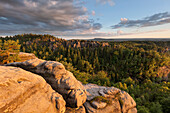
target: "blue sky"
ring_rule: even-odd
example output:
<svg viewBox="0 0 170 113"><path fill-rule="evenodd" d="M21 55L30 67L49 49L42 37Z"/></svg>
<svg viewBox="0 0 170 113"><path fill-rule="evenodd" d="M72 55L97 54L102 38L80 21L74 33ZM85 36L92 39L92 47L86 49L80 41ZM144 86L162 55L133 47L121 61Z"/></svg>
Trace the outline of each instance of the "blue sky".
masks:
<svg viewBox="0 0 170 113"><path fill-rule="evenodd" d="M0 36L9 35L21 34L25 33L50 34L60 37L65 38L128 38L170 38L170 0L80 0L19 0L0 0Z"/></svg>
<svg viewBox="0 0 170 113"><path fill-rule="evenodd" d="M121 18L126 18L135 20L144 18L145 17L153 15L159 13L167 12L170 11L170 0L114 0L115 5L112 6L108 3L104 4L106 5L97 3L96 2L95 0L86 0L86 2L85 6L90 10L94 10L96 14L95 16L91 16L91 18L95 19L100 18L100 21L98 22L102 23L102 25L109 29L110 25L113 25L119 23Z"/></svg>

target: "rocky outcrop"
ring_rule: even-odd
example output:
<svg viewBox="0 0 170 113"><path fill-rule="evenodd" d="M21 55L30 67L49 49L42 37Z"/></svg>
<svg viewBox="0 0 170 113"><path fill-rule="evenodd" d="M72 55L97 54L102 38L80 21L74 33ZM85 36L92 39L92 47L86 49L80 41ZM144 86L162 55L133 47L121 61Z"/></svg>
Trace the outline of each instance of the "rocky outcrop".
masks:
<svg viewBox="0 0 170 113"><path fill-rule="evenodd" d="M168 81L168 80L170 77L170 65L169 67L167 66L162 66L164 67L160 67L158 70L157 77L162 77L163 80Z"/></svg>
<svg viewBox="0 0 170 113"><path fill-rule="evenodd" d="M45 80L40 76L24 70L16 67L12 67L0 66L0 113L64 113L66 108L65 106L66 104L62 96L58 93L53 90L49 84L47 84Z"/></svg>
<svg viewBox="0 0 170 113"><path fill-rule="evenodd" d="M132 97L127 93L125 91L121 91L120 89L113 87L108 87L100 86L93 84L88 84L83 86L85 87L87 94L87 101L84 105L88 113L137 113L136 104Z"/></svg>
<svg viewBox="0 0 170 113"><path fill-rule="evenodd" d="M66 112L64 113L86 113L85 107L83 105L78 108L72 108L68 107L66 108Z"/></svg>
<svg viewBox="0 0 170 113"><path fill-rule="evenodd" d="M19 63L20 62L24 62L24 61L37 58L33 53L30 53L20 52L18 55L20 59Z"/></svg>
<svg viewBox="0 0 170 113"><path fill-rule="evenodd" d="M11 55L9 56L16 55L17 55L17 59L15 59L15 62L24 62L24 61L37 58L33 53L24 53L26 52L12 53L13 52L9 53ZM8 60L5 60L8 58L7 54L3 54L3 56L1 53L0 60L1 60L0 65L4 65L4 64L8 63ZM0 52L2 51L1 49ZM14 61L9 61L12 62ZM3 59L3 63L2 61ZM13 60L14 60L14 59L13 58Z"/></svg>
<svg viewBox="0 0 170 113"><path fill-rule="evenodd" d="M132 97L127 93L126 92L114 87L108 87L100 86L93 84L88 84L83 86L73 75L72 73L66 70L64 66L60 63L55 61L47 61L39 59L34 59L23 62L18 62L7 64L7 66L13 66L20 67L28 71L32 72L41 76L51 85L53 89L63 96L64 100L66 101L66 105L67 105L65 113L137 113L136 104Z"/></svg>
<svg viewBox="0 0 170 113"><path fill-rule="evenodd" d="M103 108L101 108L97 109L92 106L90 102L86 102L84 105L87 112L85 113L121 113L121 110L120 105L118 101L119 100L113 100L112 103L109 104ZM132 112L135 113L137 112Z"/></svg>
<svg viewBox="0 0 170 113"><path fill-rule="evenodd" d="M66 47L70 47L68 46L76 48L90 47L92 48L99 47L106 47L110 46L109 43L105 42L93 41L82 40L84 41L80 40L82 41L78 40L70 40L66 42Z"/></svg>
<svg viewBox="0 0 170 113"><path fill-rule="evenodd" d="M7 64L9 66L13 66L20 67L24 69L40 75L53 87L53 89L61 94L63 94L62 95L66 101L67 105L71 107L77 107L75 108L82 106L82 105L86 100L86 96L84 88L82 84L75 78L71 72L67 71L63 65L63 64L60 63L55 61L47 61L39 59L33 59L23 62L18 62Z"/></svg>

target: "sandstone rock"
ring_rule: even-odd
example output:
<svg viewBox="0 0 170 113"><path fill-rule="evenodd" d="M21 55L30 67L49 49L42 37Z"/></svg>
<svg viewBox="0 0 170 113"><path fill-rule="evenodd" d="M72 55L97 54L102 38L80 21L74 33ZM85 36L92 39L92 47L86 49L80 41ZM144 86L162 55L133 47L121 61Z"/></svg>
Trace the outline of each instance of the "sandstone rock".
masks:
<svg viewBox="0 0 170 113"><path fill-rule="evenodd" d="M104 88L100 90L99 89L99 94L104 97L115 98L115 95L121 91L120 89L113 87L108 87L106 88L107 87Z"/></svg>
<svg viewBox="0 0 170 113"><path fill-rule="evenodd" d="M93 84L88 84L84 86L87 92L87 101L84 105L86 109L89 113L103 113L101 112L108 113L122 113L120 112L127 113L137 113L136 104L132 97L127 93L125 91L121 91L121 90L114 87L108 87L100 86ZM98 103L94 102L96 103L93 102L96 97L102 98L101 97L101 96L105 98L110 103L107 103L106 107L99 107L100 105L98 101Z"/></svg>
<svg viewBox="0 0 170 113"><path fill-rule="evenodd" d="M70 40L66 42L66 47L70 47L69 46L76 48L90 47L95 48L96 47L100 47L101 46L102 47L106 47L110 46L109 43L105 42L91 41L83 40L85 41L80 40L82 41L78 40Z"/></svg>
<svg viewBox="0 0 170 113"><path fill-rule="evenodd" d="M76 108L81 106L86 100L86 94L83 85L75 78L71 72L67 71L63 65L63 64L60 63L55 61L48 61L37 59L33 59L23 62L19 62L7 64L9 66L13 66L20 67L28 71L30 71L34 73L38 74L45 78L46 80L53 88L55 90L61 94L63 94L62 95L66 101L67 105L72 107L76 107Z"/></svg>
<svg viewBox="0 0 170 113"><path fill-rule="evenodd" d="M94 108L99 109L106 107L107 103L103 102L100 102L94 101L92 102L91 103L91 104Z"/></svg>
<svg viewBox="0 0 170 113"><path fill-rule="evenodd" d="M136 103L130 95L124 91L121 91L120 93L120 97L123 103L122 102L123 106L122 104L122 109L123 113L127 113L128 111L129 110L135 107L136 105ZM132 113L134 113L133 111Z"/></svg>
<svg viewBox="0 0 170 113"><path fill-rule="evenodd" d="M20 52L18 55L20 59L19 63L20 62L21 62L31 59L33 59L38 58L32 53L30 53Z"/></svg>
<svg viewBox="0 0 170 113"><path fill-rule="evenodd" d="M18 62L7 64L9 66L13 66L20 67L26 70L40 75L45 78L46 81L51 85L53 89L61 94L64 98L66 102L67 106L67 108L66 113L137 113L136 104L132 97L127 93L126 92L114 87L108 87L100 86L93 84L88 84L83 86L73 75L71 72L67 71L63 65L61 63L53 61L48 61L37 59L33 59L23 62ZM60 104L56 104L56 106L61 106ZM62 107L57 107L58 110ZM53 100L57 98L55 98L50 99Z"/></svg>
<svg viewBox="0 0 170 113"><path fill-rule="evenodd" d="M131 108L133 109L129 109L127 113L137 113L137 109L135 108Z"/></svg>
<svg viewBox="0 0 170 113"><path fill-rule="evenodd" d="M88 85L84 85L84 87L86 90L87 100L89 101L98 96L100 96L99 91L106 88L107 87L101 86L99 86L95 84L86 84Z"/></svg>
<svg viewBox="0 0 170 113"><path fill-rule="evenodd" d="M119 101L115 99L116 100L113 100L111 104L109 104L105 107L101 109L95 109L95 108L91 106L90 102L85 102L84 105L86 109L87 113L121 113L121 109L120 106Z"/></svg>
<svg viewBox="0 0 170 113"><path fill-rule="evenodd" d="M4 112L11 113L59 113L64 113L66 108L65 109L65 104L66 104L62 96L53 90L49 84L47 84L45 80L40 76L24 70L19 68L13 67L0 66L0 113L6 113Z"/></svg>
<svg viewBox="0 0 170 113"><path fill-rule="evenodd" d="M162 66L164 67L160 67L158 70L157 77L162 77L163 80L168 81L168 80L170 77L170 66Z"/></svg>
<svg viewBox="0 0 170 113"><path fill-rule="evenodd" d="M106 43L104 43L103 41L102 46L103 47L108 47L109 45L109 43L104 42Z"/></svg>
<svg viewBox="0 0 170 113"><path fill-rule="evenodd" d="M66 112L64 113L86 113L86 111L84 107L85 106L81 106L78 108L73 108L67 107Z"/></svg>

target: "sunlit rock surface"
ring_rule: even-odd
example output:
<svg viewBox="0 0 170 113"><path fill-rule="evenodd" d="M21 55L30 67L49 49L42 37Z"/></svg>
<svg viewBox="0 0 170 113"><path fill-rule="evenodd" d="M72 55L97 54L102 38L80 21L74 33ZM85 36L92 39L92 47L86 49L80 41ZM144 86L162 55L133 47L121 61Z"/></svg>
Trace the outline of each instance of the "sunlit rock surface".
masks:
<svg viewBox="0 0 170 113"><path fill-rule="evenodd" d="M82 85L74 76L71 72L67 71L64 66L60 63L55 61L47 61L36 58L37 59L28 60L24 62L18 62L7 64L7 66L13 66L22 68L26 70L34 73L43 77L52 87L55 91L62 95L67 105L65 113L137 113L136 104L132 97L127 93L126 92L114 87L110 87L100 86L93 84Z"/></svg>
<svg viewBox="0 0 170 113"><path fill-rule="evenodd" d="M88 113L123 113L137 113L136 104L136 103L130 95L124 91L121 91L120 89L113 87L108 87L100 86L93 84L88 84L83 86L85 87L87 94L87 101L84 105L87 110Z"/></svg>
<svg viewBox="0 0 170 113"><path fill-rule="evenodd" d="M75 78L71 72L67 71L63 65L63 64L60 63L55 61L47 61L39 59L33 59L23 62L18 62L7 64L9 66L13 66L20 67L28 71L30 71L34 73L38 74L45 78L45 79L53 88L55 90L61 94L63 94L62 95L66 101L67 105L71 107L76 107L76 108L81 106L86 100L86 94L83 85Z"/></svg>
<svg viewBox="0 0 170 113"><path fill-rule="evenodd" d="M40 76L24 70L16 67L12 67L0 66L0 113L64 113L66 108L65 106L66 104L62 96L58 93L53 90L49 84L47 84L45 80Z"/></svg>
<svg viewBox="0 0 170 113"><path fill-rule="evenodd" d="M19 52L18 57L19 55L20 61L21 62L26 61L26 60L38 58L32 53Z"/></svg>

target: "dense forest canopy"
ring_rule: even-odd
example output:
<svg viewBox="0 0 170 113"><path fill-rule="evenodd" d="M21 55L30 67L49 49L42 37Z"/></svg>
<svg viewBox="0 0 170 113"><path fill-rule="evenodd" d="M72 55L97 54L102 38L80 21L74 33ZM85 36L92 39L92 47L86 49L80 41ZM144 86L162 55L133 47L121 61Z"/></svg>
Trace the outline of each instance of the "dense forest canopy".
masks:
<svg viewBox="0 0 170 113"><path fill-rule="evenodd" d="M16 41L12 40L6 40L8 41L4 40L3 39L3 43L2 40L0 40L0 64L8 63L13 62L20 60L18 56L18 54L20 50L20 45L18 44L19 42L19 40Z"/></svg>
<svg viewBox="0 0 170 113"><path fill-rule="evenodd" d="M67 69L68 70L74 73L75 77L83 83L94 83L99 85L110 86L114 86L126 91L134 98L137 103L138 113L170 113L170 83L168 74L170 69L170 50L169 52L170 45L170 41L134 41L116 42L112 41L108 42L101 41L101 42L96 41L78 40L68 40L60 39L50 35L23 34L25 35L18 35L11 37L0 38L0 50L3 50L3 48L10 44L17 45L21 45L20 51L24 52L33 53L39 58L47 60L51 60L58 61L64 64ZM168 70L168 73L164 73L164 69ZM18 47L13 50L18 50L20 46L16 46Z"/></svg>

